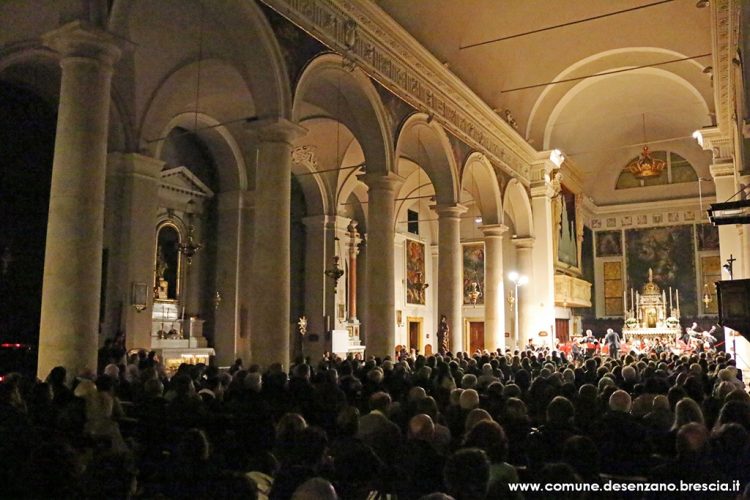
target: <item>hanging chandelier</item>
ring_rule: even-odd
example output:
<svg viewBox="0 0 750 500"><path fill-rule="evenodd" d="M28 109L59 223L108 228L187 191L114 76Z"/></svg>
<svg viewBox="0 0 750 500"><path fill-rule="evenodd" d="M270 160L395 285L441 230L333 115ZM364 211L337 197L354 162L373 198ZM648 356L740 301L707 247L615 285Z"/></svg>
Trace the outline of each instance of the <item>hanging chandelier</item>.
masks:
<svg viewBox="0 0 750 500"><path fill-rule="evenodd" d="M641 180L652 178L660 176L666 165L665 161L651 157L648 146L646 145L647 139L645 113L642 113L642 122L643 140L644 144L642 152L640 156L629 163L626 168L636 179Z"/></svg>
<svg viewBox="0 0 750 500"><path fill-rule="evenodd" d="M631 173L639 180L656 177L660 176L666 165L665 161L651 157L648 146L644 146L640 157L630 162L626 168Z"/></svg>

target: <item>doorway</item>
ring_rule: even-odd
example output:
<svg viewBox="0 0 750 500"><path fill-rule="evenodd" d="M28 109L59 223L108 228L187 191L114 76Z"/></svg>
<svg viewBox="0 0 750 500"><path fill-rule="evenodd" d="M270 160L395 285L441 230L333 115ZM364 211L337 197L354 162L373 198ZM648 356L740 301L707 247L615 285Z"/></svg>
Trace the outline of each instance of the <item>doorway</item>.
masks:
<svg viewBox="0 0 750 500"><path fill-rule="evenodd" d="M417 353L421 353L423 347L422 344L422 332L423 318L419 317L407 317L408 333L408 350L414 349Z"/></svg>
<svg viewBox="0 0 750 500"><path fill-rule="evenodd" d="M569 320L565 318L555 318L555 330L557 337L558 342L562 343L566 343L570 341L569 326Z"/></svg>
<svg viewBox="0 0 750 500"><path fill-rule="evenodd" d="M485 350L484 321L469 321L468 329L469 331L469 353L471 354L479 350Z"/></svg>

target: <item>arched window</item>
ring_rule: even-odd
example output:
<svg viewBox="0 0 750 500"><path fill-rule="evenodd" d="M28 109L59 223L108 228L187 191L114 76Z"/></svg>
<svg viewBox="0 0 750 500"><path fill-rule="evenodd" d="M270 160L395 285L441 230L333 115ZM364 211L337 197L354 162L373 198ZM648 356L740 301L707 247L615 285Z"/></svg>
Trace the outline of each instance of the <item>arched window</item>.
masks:
<svg viewBox="0 0 750 500"><path fill-rule="evenodd" d="M652 158L666 162L666 167L659 176L645 179L638 179L628 170L627 166L639 157L629 159L618 178L615 189L623 189L692 182L697 182L698 177L694 169L687 160L674 152L660 151L655 151L650 154Z"/></svg>

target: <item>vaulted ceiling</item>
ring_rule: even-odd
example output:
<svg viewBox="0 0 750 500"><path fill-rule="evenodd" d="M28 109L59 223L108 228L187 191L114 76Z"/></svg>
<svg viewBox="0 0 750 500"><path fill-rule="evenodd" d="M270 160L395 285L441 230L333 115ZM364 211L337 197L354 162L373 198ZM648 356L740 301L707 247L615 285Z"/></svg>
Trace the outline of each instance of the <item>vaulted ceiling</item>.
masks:
<svg viewBox="0 0 750 500"><path fill-rule="evenodd" d="M559 148L581 169L585 190L598 205L697 196L695 183L614 192L617 176L628 160L638 155L645 142L654 150L673 150L690 161L701 177L708 178L709 157L690 136L694 130L713 124L715 111L711 73L711 9L696 7L696 0L591 0L572 2L568 0L376 0L377 4L504 118L508 109L520 134L537 150Z"/></svg>

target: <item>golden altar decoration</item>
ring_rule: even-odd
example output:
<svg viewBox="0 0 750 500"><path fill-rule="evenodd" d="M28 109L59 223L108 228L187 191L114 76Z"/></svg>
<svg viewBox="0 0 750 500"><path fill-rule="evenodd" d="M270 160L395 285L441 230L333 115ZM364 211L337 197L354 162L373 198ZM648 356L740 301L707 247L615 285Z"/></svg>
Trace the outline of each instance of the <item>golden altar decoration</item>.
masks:
<svg viewBox="0 0 750 500"><path fill-rule="evenodd" d="M653 271L649 268L648 277L648 282L643 285L640 292L630 289L630 307L628 307L628 296L627 291L623 292L623 296L625 315L625 322L623 328L623 334L625 341L640 340L660 338L665 341L675 339L681 334L679 302L679 290L669 287L668 297L666 290L661 289L653 280Z"/></svg>

